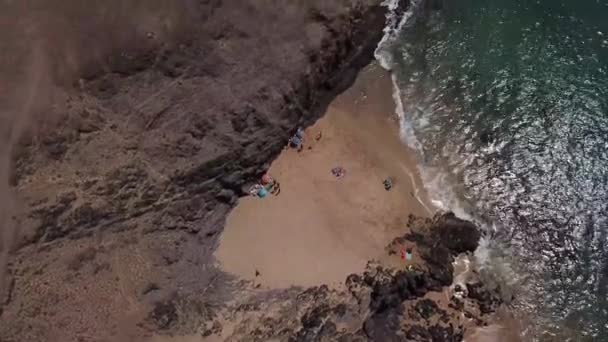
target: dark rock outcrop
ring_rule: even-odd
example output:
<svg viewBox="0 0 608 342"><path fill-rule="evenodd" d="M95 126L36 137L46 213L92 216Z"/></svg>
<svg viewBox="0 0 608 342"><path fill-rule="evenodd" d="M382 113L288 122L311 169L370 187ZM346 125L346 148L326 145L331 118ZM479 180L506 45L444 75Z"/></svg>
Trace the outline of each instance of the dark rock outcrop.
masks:
<svg viewBox="0 0 608 342"><path fill-rule="evenodd" d="M77 340L86 335L111 340L137 340L141 326L186 333L195 325L186 323L192 316L170 305L173 296L195 300L194 294L223 302L230 293L225 277L212 264L212 256L227 213L284 147L288 138L298 126L307 126L320 117L333 97L355 80L358 70L370 62L385 25L385 11L379 0L311 1L300 2L278 1L111 1L87 6L68 0L54 4L40 1L37 31L18 39L46 41L53 51L39 50L54 68L47 78L60 80L47 83L53 102L44 103L44 120L35 120L13 151L12 183L22 196L23 213L16 216L20 230L8 270L15 285L10 301L1 304L0 340ZM94 258L82 258L76 267L69 262L93 245L96 251ZM331 325L319 327L314 314L305 321L326 333L334 330ZM27 15L26 8L16 4L2 12ZM141 292L151 281L159 286L152 296ZM116 313L124 312L126 302L133 314L127 319ZM182 305L183 310L198 310L196 305ZM19 73L29 67L25 64L14 67ZM123 329L124 324L140 328Z"/></svg>
<svg viewBox="0 0 608 342"><path fill-rule="evenodd" d="M491 313L496 311L496 310L502 302L500 295L500 289L491 289L479 282L474 283L470 283L466 284L467 288L468 297L474 299L479 303L481 314L486 314Z"/></svg>
<svg viewBox="0 0 608 342"><path fill-rule="evenodd" d="M216 268L211 258L227 214L250 184L262 175L298 126L310 125L322 114L333 97L349 85L363 66L370 62L385 25L385 11L379 0L303 1L152 0L143 2L110 0L85 6L80 2L65 0L50 4L40 1L40 17L25 18L40 24L32 32L50 37L21 37L20 41L43 40L54 50L42 55L54 69L48 76L52 102L39 106L45 120L35 120L14 149L11 182L21 196L23 212L15 216L20 229L9 264L9 292L0 301L0 341L141 341L152 333L212 335L221 331L220 312L244 316L234 333L249 341L264 341L274 338L295 341L367 341L371 340L454 341L462 339L462 327L443 323L444 313L420 297L452 283L452 259L456 254L474 250L480 235L474 226L447 214L423 225L412 224L411 233L396 240L416 242L427 269L407 271L370 266L365 273L348 276L344 293L326 286L253 294L251 301L239 301L236 307L228 307L238 284ZM493 299L474 287L468 296L492 304ZM412 309L418 318L415 323L403 319ZM398 14L403 14L410 2L400 0ZM22 71L29 67L24 64L14 68ZM11 68L0 65L2 74ZM13 10L23 10L16 1Z"/></svg>
<svg viewBox="0 0 608 342"><path fill-rule="evenodd" d="M429 288L434 290L438 290L442 287L452 285L453 269L452 261L454 256L461 253L472 252L477 248L481 233L474 224L468 221L457 218L452 212L446 214L437 216L431 220L429 219L423 224L416 218L410 215L408 225L410 229L410 233L395 239L389 247L389 253L395 253L394 247L399 245L406 241L414 242L423 260L428 271L428 276L425 280Z"/></svg>
<svg viewBox="0 0 608 342"><path fill-rule="evenodd" d="M255 296L251 303L239 307L246 313L251 311L251 319L242 321L237 325L243 337L258 341L275 339L293 341L437 341L462 341L465 329L465 321L461 319L463 309L442 306L433 300L425 297L430 291L434 291L439 281L434 273L448 269L456 255L460 253L473 252L480 235L475 225L455 218L453 214L439 215L432 220L411 220L410 225L413 233L397 239L415 238L429 245L446 251L447 257L432 259L434 263L429 269L407 270L387 269L370 263L363 274L353 274L347 277L344 291L331 289L326 286L314 287L292 294L286 293L279 300ZM483 313L487 307L492 291L483 294L480 290L459 302L463 305L467 300L467 306ZM445 235L451 226L470 237L454 242ZM475 319L475 324L484 324L483 319L469 312L470 317ZM451 284L441 282L439 290ZM269 313L275 305L279 307L275 313ZM477 284L469 284L473 288L478 289ZM340 329L336 327L349 327Z"/></svg>
<svg viewBox="0 0 608 342"><path fill-rule="evenodd" d="M89 73L82 83L83 91L69 95L62 117L45 137L42 145L26 144L16 158L16 183L25 193L36 186L46 186L54 193L53 185L73 194L80 205L72 206L64 199L52 195L43 198L49 202L43 207L32 205L21 244L51 241L80 234L81 229L97 230L148 214L167 222L190 220L170 213L172 204L186 199L199 205L198 214L191 217L200 226L216 226L216 222L202 219L228 205L234 205L236 198L245 194L246 187L258 178L282 149L291 133L299 126L311 124L320 116L331 99L353 81L357 71L371 60L374 46L381 37L385 10L378 5L379 1L352 1L328 6L312 3L301 5L276 4L264 6L246 2L237 5L221 2L202 2L197 9L205 19L189 29L193 30L176 41L163 41L146 49L142 54L123 52L124 57L112 55L106 69ZM53 184L46 184L37 177L44 172L58 175ZM252 22L267 22L263 26Z"/></svg>

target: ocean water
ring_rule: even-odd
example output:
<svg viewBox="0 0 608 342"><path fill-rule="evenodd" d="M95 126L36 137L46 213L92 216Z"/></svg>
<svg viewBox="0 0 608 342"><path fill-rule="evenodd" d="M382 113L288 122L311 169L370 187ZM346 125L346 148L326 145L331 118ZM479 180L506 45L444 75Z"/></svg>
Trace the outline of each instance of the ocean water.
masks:
<svg viewBox="0 0 608 342"><path fill-rule="evenodd" d="M383 65L392 70L403 140L417 149L424 180L437 205L479 222L489 232L476 256L480 267L500 285L509 300L510 309L527 317L531 325L526 334L538 339L608 341L608 0L456 0L427 2L414 0L407 18L390 30L376 53Z"/></svg>

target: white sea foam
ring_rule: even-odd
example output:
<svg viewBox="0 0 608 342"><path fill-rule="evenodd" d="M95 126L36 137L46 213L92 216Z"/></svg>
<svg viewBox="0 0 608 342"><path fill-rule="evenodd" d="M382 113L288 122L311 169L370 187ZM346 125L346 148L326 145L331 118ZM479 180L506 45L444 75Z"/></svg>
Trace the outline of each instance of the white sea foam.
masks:
<svg viewBox="0 0 608 342"><path fill-rule="evenodd" d="M384 34L375 51L375 57L383 68L387 70L391 70L393 66L393 61L391 53L388 49L397 38L399 33L415 12L418 5L422 1L416 0L412 1L408 9L401 18L395 13L399 5L399 0L385 0L382 5L388 8L386 18L387 16L387 24L384 29Z"/></svg>
<svg viewBox="0 0 608 342"><path fill-rule="evenodd" d="M398 7L399 0L387 0L382 4L388 8L387 19L387 25L384 30L384 35L375 51L375 57L381 66L388 71L392 70L394 66L392 47L395 42L398 38L399 34L414 15L423 1L412 1L408 9L401 18L394 12ZM447 185L443 176L437 172L430 172L419 166L418 167L421 174L425 189L427 190L431 202L437 209L445 211L454 211L456 215L462 218L470 218L460 207L453 198L450 193L446 193L440 188L445 190ZM404 97L398 83L398 79L396 73L391 73L391 77L393 85L393 92L392 96L395 104L395 114L397 115L399 124L399 132L401 140L418 153L421 158L424 158L422 146L415 133L414 128L405 110L404 102Z"/></svg>
<svg viewBox="0 0 608 342"><path fill-rule="evenodd" d="M448 175L440 168L418 163L418 167L423 184L434 207L442 211L450 211L460 218L481 224L471 216L460 200ZM509 276L512 283L517 278L510 264L501 257L496 256L493 250L494 246L490 238L483 238L473 257L467 256L462 256L456 260L457 269L463 271L455 275L457 280L464 281L472 267L476 269L481 269L487 274L499 274L497 281L506 280ZM414 1L406 13L399 19L394 12L398 4L398 0L387 0L384 4L389 10L387 17L387 26L384 31L384 35L375 52L375 57L383 68L389 71L394 69L393 51L392 50L401 31L414 16L422 1ZM393 92L392 96L395 104L395 114L398 118L400 138L403 142L416 151L419 157L424 161L424 151L421 143L417 137L412 120L413 113L407 113L405 103L406 99L399 85L398 75L394 72L390 72L393 85ZM426 115L433 115L425 112L420 119L427 120ZM490 231L494 227L485 227ZM395 20L400 20L396 25Z"/></svg>
<svg viewBox="0 0 608 342"><path fill-rule="evenodd" d="M470 220L474 220L463 207L454 192L446 174L437 168L435 168L418 164L418 168L422 179L423 184L429 195L429 199L436 208L442 211L451 211L460 218ZM397 115L399 124L399 131L401 140L418 153L420 157L424 159L424 152L420 141L417 139L414 128L404 108L404 98L399 86L396 74L392 73L391 77L393 82L393 99L395 103L395 114Z"/></svg>

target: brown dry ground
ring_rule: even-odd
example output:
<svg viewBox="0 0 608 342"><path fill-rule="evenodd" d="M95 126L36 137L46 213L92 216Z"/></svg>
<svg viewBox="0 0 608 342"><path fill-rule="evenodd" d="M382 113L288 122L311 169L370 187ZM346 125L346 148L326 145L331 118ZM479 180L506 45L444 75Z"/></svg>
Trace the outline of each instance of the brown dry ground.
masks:
<svg viewBox="0 0 608 342"><path fill-rule="evenodd" d="M4 53L0 55L0 341L136 341L155 332L192 331L208 320L214 304L223 303L230 292L224 274L210 264L226 215L248 182L263 172L298 123L306 125L320 116L328 102L371 57L371 51L381 36L385 18L379 0L303 1L141 0L90 2L70 0L0 0L0 47Z"/></svg>
<svg viewBox="0 0 608 342"><path fill-rule="evenodd" d="M304 150L286 149L272 165L268 172L281 183L281 194L260 199L256 197L243 198L230 214L216 254L223 269L240 277L254 280L263 287L278 288L340 283L351 273L361 272L369 260L382 260L392 266L404 267L404 263L397 257L388 258L385 248L393 238L405 234L407 217L411 214L421 217L431 214L428 208L419 201L415 193L422 193L413 153L400 141L391 93L391 79L378 65L370 65L359 77L356 83L331 104L325 116L306 130ZM336 179L329 170L338 166L346 169L346 177ZM385 191L382 181L388 177L394 180L392 191ZM321 140L315 139L321 132Z"/></svg>

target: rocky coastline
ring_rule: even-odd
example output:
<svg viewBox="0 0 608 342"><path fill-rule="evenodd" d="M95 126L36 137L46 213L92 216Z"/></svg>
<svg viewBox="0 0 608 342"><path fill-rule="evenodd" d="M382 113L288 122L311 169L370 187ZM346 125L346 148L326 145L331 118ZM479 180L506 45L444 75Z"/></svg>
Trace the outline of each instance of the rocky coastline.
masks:
<svg viewBox="0 0 608 342"><path fill-rule="evenodd" d="M169 13L125 5L133 17L149 19L150 27L131 27L128 20L121 33L131 38L105 48L93 57L84 53L88 44L79 45L79 62L70 81L48 82L54 105L32 109L30 124L11 152L10 186L16 190L20 210L12 217L17 229L0 292L0 341L140 341L156 335L221 335L230 330L233 340L353 341L366 340L461 341L465 322L458 319L458 312L483 325L483 314L492 312L501 301L478 284L468 284L461 297L449 298L451 310L442 309L424 295L452 285L452 260L457 254L475 251L480 235L476 227L447 214L427 221L411 218L412 233L396 239L386 252L406 239L420 246L427 268L408 272L380 268L371 263L364 273L347 277L344 290L323 286L306 289L260 291L216 268L213 257L226 216L253 181L265 172L296 128L310 125L323 114L330 101L353 82L359 70L373 60L373 53L384 32L386 9L378 0L310 1L304 3L206 0L181 2ZM56 66L58 56L47 54L51 65ZM82 25L95 28L95 21Z"/></svg>
<svg viewBox="0 0 608 342"><path fill-rule="evenodd" d="M465 329L487 325L487 315L495 310L502 301L496 294L477 281L466 284L466 289L456 286L447 292L449 296L444 301L427 296L433 291L440 294L444 288L452 286L452 260L459 254L473 252L479 242L480 234L476 226L449 213L436 215L433 219L418 219L411 216L408 224L414 231L394 240L387 248L388 253L394 252L396 247L405 241L416 242L425 263L425 267L409 270L388 269L371 262L363 273L348 275L344 288L338 289L321 286L262 295L258 293L243 301L236 307L225 310L224 314L232 324L230 336L236 340L338 341L463 341Z"/></svg>

